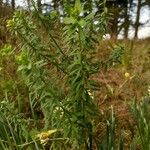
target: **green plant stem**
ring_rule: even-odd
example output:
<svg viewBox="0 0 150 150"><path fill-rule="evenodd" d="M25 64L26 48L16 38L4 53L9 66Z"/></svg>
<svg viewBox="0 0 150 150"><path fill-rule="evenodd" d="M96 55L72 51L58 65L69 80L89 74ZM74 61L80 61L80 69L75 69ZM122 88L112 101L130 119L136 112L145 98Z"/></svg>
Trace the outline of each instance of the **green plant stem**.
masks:
<svg viewBox="0 0 150 150"><path fill-rule="evenodd" d="M69 61L69 59L68 58L60 47L59 45L53 37L52 35L47 28L46 24L45 24L44 20L42 20L41 16L39 16L43 14L40 14L35 6L34 2L33 1L33 0L32 1L33 5L34 8L39 19L45 28L47 32L48 30L48 33L50 37L55 44L57 48L58 48L60 52L65 58L66 59Z"/></svg>

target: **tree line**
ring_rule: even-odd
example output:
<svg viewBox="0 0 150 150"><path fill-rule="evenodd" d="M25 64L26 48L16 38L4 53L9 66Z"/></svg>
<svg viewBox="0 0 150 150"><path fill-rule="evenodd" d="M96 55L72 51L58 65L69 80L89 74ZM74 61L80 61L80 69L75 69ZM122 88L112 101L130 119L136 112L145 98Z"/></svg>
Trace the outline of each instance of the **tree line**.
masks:
<svg viewBox="0 0 150 150"><path fill-rule="evenodd" d="M140 15L142 7L147 6L150 8L150 1L148 0L106 0L106 7L108 8L109 18L110 18L109 21L110 22L108 32L110 34L111 38L113 38L117 39L118 35L121 33L122 33L124 38L128 38L129 36L129 29L130 27L134 28L134 38L138 38L138 33L139 27L145 25L140 22ZM65 6L64 5L64 0L51 0L48 2L42 3L42 0L37 0L33 2L35 2L40 12L45 11L43 12L48 13L55 9L57 11L61 14L62 18L65 14L63 11ZM98 14L100 10L101 12L101 4L102 0L81 0L85 5L86 9L92 10L97 12ZM0 7L4 6L8 6L12 8L12 10L16 10L14 9L17 8L17 1L15 0L0 0ZM29 10L31 10L33 0L24 0L24 2L26 2L28 11ZM75 0L67 0L70 5L73 5ZM134 12L137 19L133 20L132 16Z"/></svg>

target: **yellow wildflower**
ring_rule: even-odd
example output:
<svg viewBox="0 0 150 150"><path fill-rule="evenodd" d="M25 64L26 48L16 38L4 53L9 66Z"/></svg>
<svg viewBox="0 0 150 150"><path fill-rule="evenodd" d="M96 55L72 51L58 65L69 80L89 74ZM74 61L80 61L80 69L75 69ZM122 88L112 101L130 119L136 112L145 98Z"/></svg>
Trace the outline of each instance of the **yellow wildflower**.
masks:
<svg viewBox="0 0 150 150"><path fill-rule="evenodd" d="M40 139L41 144L46 144L49 140L49 136L56 132L57 132L56 128L55 130L49 130L45 132L42 132L36 136Z"/></svg>
<svg viewBox="0 0 150 150"><path fill-rule="evenodd" d="M130 80L135 77L135 75L131 76L130 73L126 72L125 74L125 78Z"/></svg>
<svg viewBox="0 0 150 150"><path fill-rule="evenodd" d="M130 73L126 72L125 75L126 78L129 78L130 77Z"/></svg>

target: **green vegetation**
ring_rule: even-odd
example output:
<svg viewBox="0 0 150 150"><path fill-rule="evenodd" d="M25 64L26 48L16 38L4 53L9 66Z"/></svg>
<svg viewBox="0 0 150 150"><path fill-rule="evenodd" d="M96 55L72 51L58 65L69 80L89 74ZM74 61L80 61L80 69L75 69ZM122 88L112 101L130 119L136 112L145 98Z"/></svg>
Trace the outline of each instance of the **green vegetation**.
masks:
<svg viewBox="0 0 150 150"><path fill-rule="evenodd" d="M150 47L142 47L147 41L130 41L119 41L115 43L103 39L107 29L107 23L108 19L106 6L104 1L101 5L102 10L100 14L95 13L91 10L84 8L84 4L79 1L81 0L76 0L74 5L69 5L67 1L64 2L66 16L60 21L59 13L54 10L49 14L43 14L34 6L33 13L17 10L11 19L7 20L7 27L11 35L14 40L0 48L0 131L0 150L45 150L50 149L57 150L118 150L128 149L133 150L139 149L146 150L150 149L150 132L149 111L150 94L149 79L150 57L148 56ZM98 22L96 25L93 20Z"/></svg>

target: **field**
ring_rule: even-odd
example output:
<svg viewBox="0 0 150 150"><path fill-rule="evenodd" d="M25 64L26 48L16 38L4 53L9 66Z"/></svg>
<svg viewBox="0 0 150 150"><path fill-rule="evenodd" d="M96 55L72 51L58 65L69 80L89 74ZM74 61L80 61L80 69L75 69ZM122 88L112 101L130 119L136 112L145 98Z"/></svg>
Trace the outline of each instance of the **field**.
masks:
<svg viewBox="0 0 150 150"><path fill-rule="evenodd" d="M104 8L101 15L90 13L84 17L80 15L83 11L82 4L77 0L75 4L72 8L66 3L66 15L61 23L58 15L55 11L49 16L43 15L35 7L33 12L17 11L10 17L2 18L2 22L0 35L1 39L0 56L0 150L35 150L125 150L150 150L150 124L149 120L150 82L150 39L125 39L121 40L111 39L102 39L107 31L107 12ZM93 19L100 19L98 24L93 23Z"/></svg>

